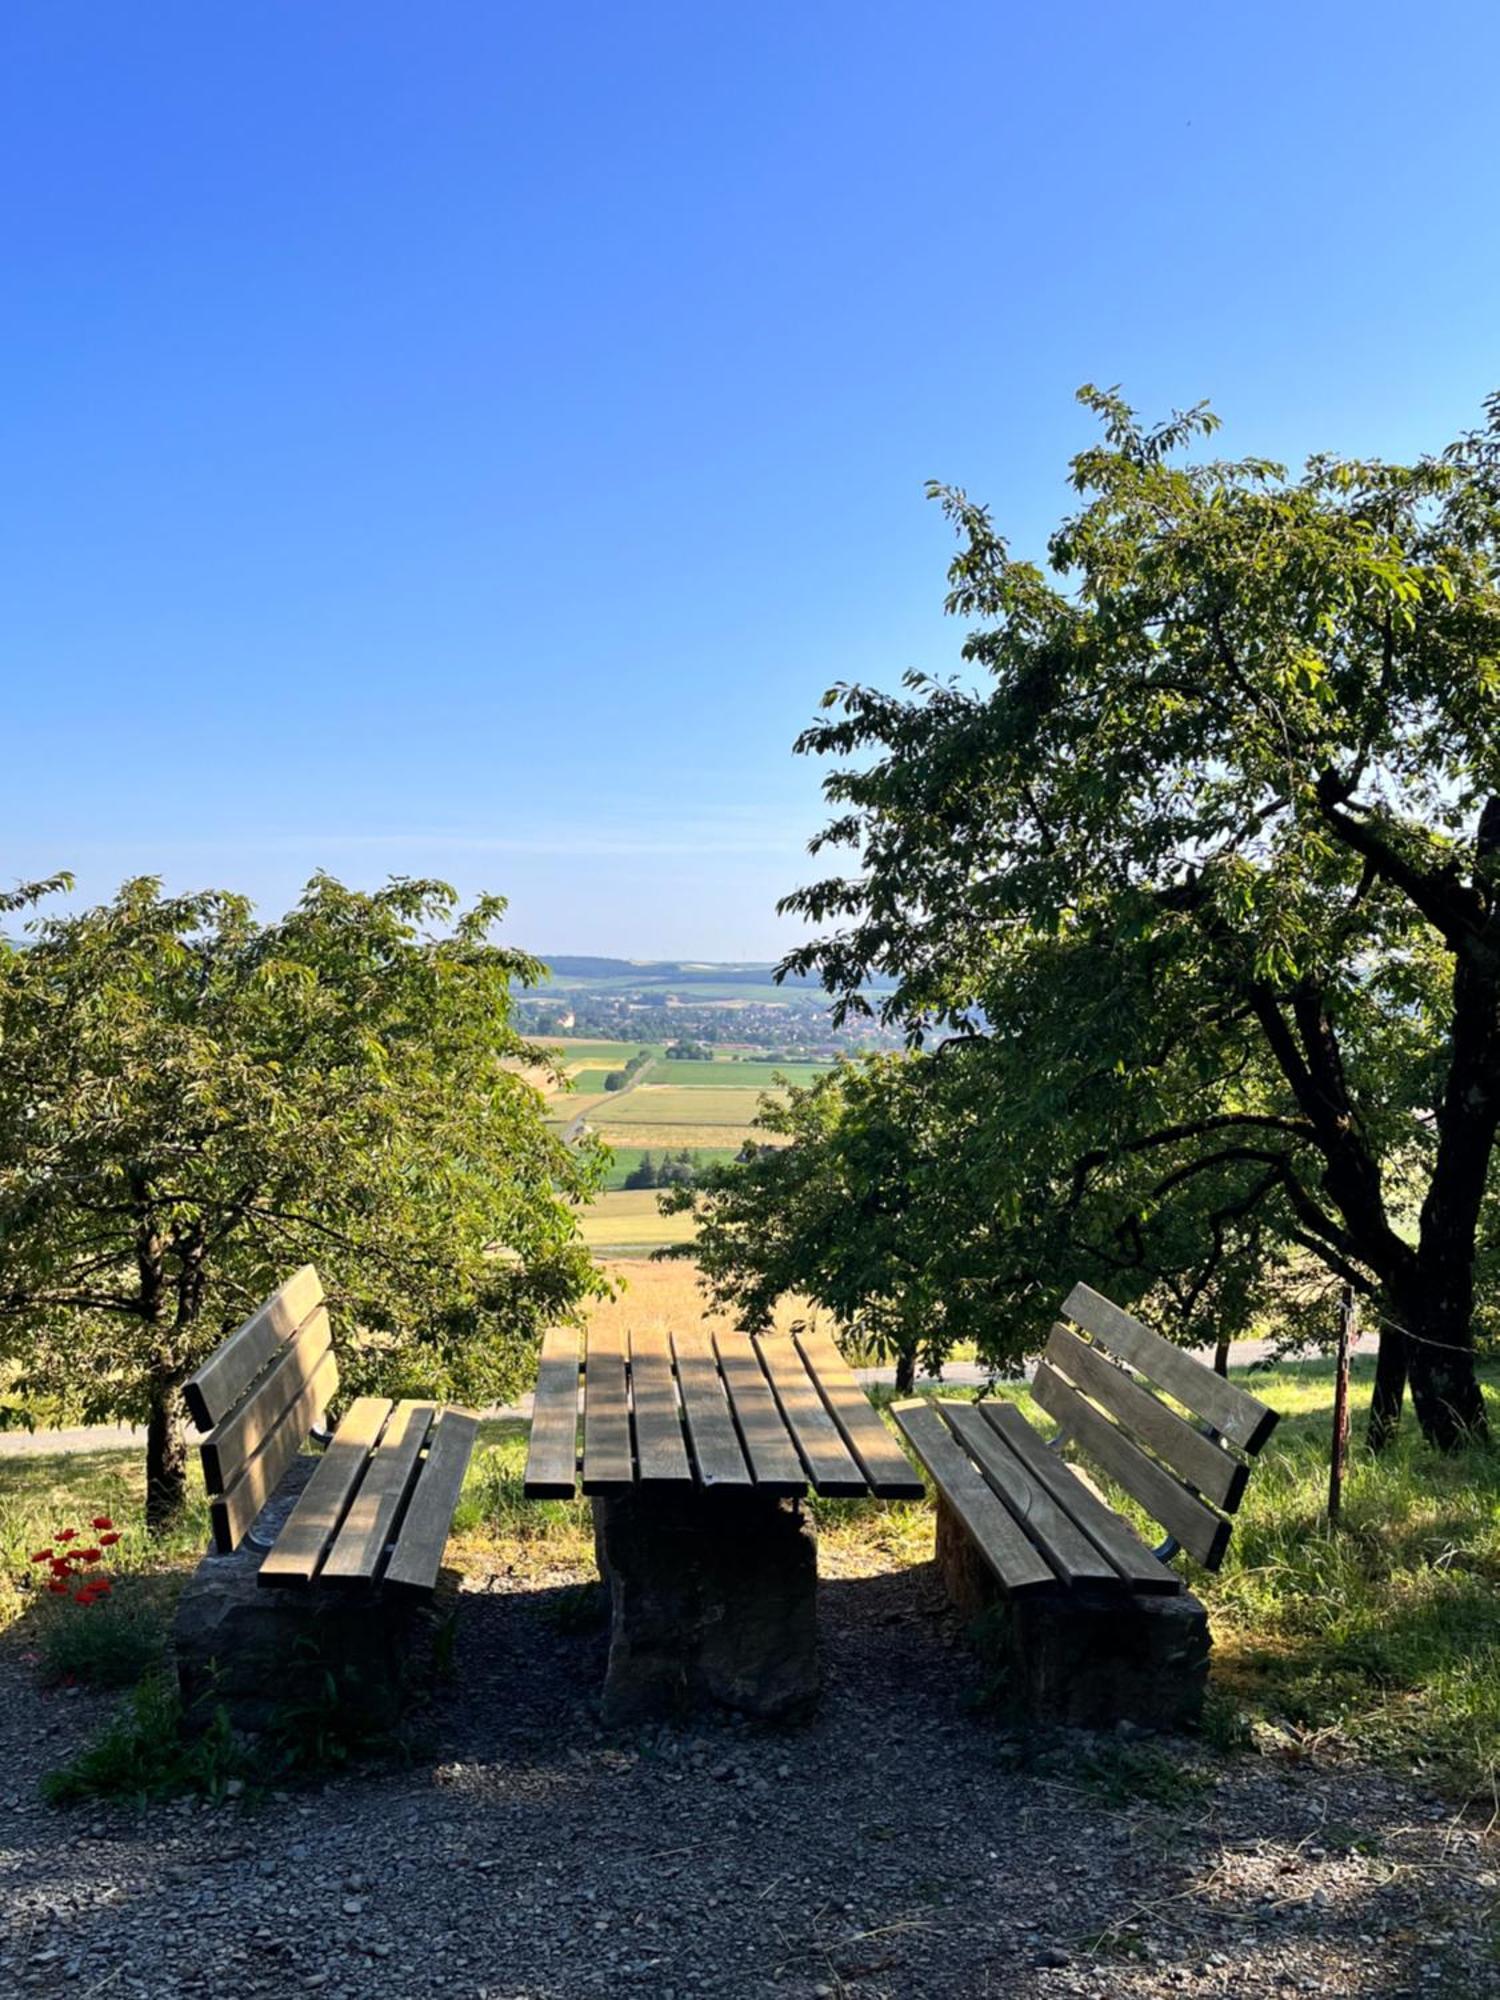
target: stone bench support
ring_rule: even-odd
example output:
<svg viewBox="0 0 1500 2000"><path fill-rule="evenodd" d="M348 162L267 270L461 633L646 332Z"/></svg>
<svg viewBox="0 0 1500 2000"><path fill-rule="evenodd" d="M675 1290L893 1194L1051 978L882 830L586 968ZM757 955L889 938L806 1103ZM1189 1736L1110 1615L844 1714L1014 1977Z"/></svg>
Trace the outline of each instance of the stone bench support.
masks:
<svg viewBox="0 0 1500 2000"><path fill-rule="evenodd" d="M647 1488L592 1499L598 1564L610 1594L611 1636L602 1710L611 1725L664 1717L715 1704L761 1718L788 1719L808 1712L819 1690L816 1620L816 1544L811 1524L793 1502L741 1490L694 1488L675 1493Z"/></svg>
<svg viewBox="0 0 1500 2000"><path fill-rule="evenodd" d="M1190 1593L1090 1595L1079 1590L1008 1599L953 1508L940 1494L937 1501L936 1561L955 1607L980 1625L983 1650L1004 1670L1006 1694L1023 1712L1042 1720L1105 1730L1124 1720L1146 1729L1172 1730L1192 1725L1201 1713L1210 1652L1207 1612Z"/></svg>

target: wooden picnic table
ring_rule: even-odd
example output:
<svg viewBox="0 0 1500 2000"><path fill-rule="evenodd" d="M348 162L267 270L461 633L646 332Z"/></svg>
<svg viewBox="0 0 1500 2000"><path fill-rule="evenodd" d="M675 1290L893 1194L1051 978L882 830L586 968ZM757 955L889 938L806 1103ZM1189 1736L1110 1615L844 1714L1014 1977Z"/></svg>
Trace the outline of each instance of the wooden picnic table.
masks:
<svg viewBox="0 0 1500 2000"><path fill-rule="evenodd" d="M712 1701L757 1716L786 1717L809 1709L818 1691L815 1538L801 1501L808 1493L837 1498L921 1499L925 1486L827 1334L760 1335L592 1329L581 1354L575 1333L554 1330L543 1343L523 1491L534 1499L591 1498L599 1565L610 1592L610 1650L602 1707L609 1722L636 1721Z"/></svg>
<svg viewBox="0 0 1500 2000"><path fill-rule="evenodd" d="M827 1497L923 1498L924 1486L827 1334L756 1335L646 1330L627 1335L615 1328L591 1331L582 1355L574 1332L554 1329L543 1342L524 1488L530 1498L572 1498L579 1487L590 1497L638 1490L738 1489L778 1498L797 1498L811 1491ZM583 1446L577 1449L581 1402Z"/></svg>

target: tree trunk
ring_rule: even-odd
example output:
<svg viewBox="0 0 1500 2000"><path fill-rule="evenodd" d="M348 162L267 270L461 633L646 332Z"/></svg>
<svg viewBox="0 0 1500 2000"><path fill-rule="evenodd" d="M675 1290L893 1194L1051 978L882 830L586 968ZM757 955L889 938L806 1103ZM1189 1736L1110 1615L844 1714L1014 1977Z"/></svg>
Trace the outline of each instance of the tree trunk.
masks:
<svg viewBox="0 0 1500 2000"><path fill-rule="evenodd" d="M152 1381L148 1419L146 1457L146 1526L153 1536L167 1530L180 1516L186 1504L187 1468L187 1443L182 1428L180 1378L175 1374Z"/></svg>
<svg viewBox="0 0 1500 2000"><path fill-rule="evenodd" d="M1425 1309L1407 1318L1410 1386L1414 1408L1427 1442L1446 1453L1489 1440L1483 1395L1475 1371L1471 1301L1464 1302L1455 1310L1451 1291L1444 1290L1425 1302ZM1472 1263L1453 1290L1472 1293Z"/></svg>
<svg viewBox="0 0 1500 2000"><path fill-rule="evenodd" d="M1375 1380L1367 1427L1366 1439L1371 1452L1379 1453L1394 1441L1400 1424L1408 1373L1408 1350L1405 1336L1398 1327L1388 1324L1383 1327L1378 1340Z"/></svg>
<svg viewBox="0 0 1500 2000"><path fill-rule="evenodd" d="M1227 1379L1231 1341L1226 1335L1217 1339L1213 1364L1214 1372Z"/></svg>
<svg viewBox="0 0 1500 2000"><path fill-rule="evenodd" d="M896 1377L895 1384L896 1392L901 1395L909 1395L913 1392L915 1383L916 1355L915 1350L899 1349L896 1359Z"/></svg>

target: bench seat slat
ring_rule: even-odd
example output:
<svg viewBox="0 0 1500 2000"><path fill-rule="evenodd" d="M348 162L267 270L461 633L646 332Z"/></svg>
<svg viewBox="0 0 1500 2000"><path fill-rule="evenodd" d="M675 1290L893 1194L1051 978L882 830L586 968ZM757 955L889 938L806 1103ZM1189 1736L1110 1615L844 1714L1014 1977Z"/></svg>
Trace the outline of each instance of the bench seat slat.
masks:
<svg viewBox="0 0 1500 2000"><path fill-rule="evenodd" d="M1127 1523L1055 1452L1051 1450L1017 1408L1010 1403L988 1402L980 1406L985 1419L1003 1438L1037 1483L1044 1487L1137 1592L1173 1594L1183 1590L1181 1578L1158 1559Z"/></svg>
<svg viewBox="0 0 1500 2000"><path fill-rule="evenodd" d="M868 1493L867 1479L825 1406L790 1335L757 1335L754 1342L787 1426L793 1436L815 1490L825 1497L858 1497Z"/></svg>
<svg viewBox="0 0 1500 2000"><path fill-rule="evenodd" d="M1116 1480L1204 1567L1213 1571L1221 1563L1231 1531L1228 1521L1211 1510L1137 1446L1118 1426L1112 1423L1044 1360L1038 1367L1032 1385L1032 1395L1111 1477Z"/></svg>
<svg viewBox="0 0 1500 2000"><path fill-rule="evenodd" d="M578 1337L571 1328L550 1329L543 1341L533 1407L529 1447L524 1479L524 1493L527 1498L573 1498L576 1488L578 1465L578 1422L579 1388Z"/></svg>
<svg viewBox="0 0 1500 2000"><path fill-rule="evenodd" d="M703 1487L750 1487L754 1477L747 1466L708 1334L699 1327L686 1332L673 1332L672 1339L679 1385L698 1480Z"/></svg>
<svg viewBox="0 0 1500 2000"><path fill-rule="evenodd" d="M970 1403L941 1402L941 1412L967 1452L1018 1522L1027 1537L1039 1546L1049 1563L1069 1585L1122 1591L1128 1586L1119 1569L1095 1545L1010 1448L1002 1432L988 1424L980 1410Z"/></svg>
<svg viewBox="0 0 1500 2000"><path fill-rule="evenodd" d="M1278 1414L1084 1284L1078 1283L1064 1300L1063 1313L1096 1337L1113 1354L1143 1374L1197 1416L1204 1419L1236 1446L1253 1456L1263 1447L1278 1422Z"/></svg>
<svg viewBox="0 0 1500 2000"><path fill-rule="evenodd" d="M278 1424L223 1496L211 1502L210 1516L217 1548L225 1554L233 1551L302 1448L311 1429L319 1423L337 1382L336 1368L331 1348L324 1356L299 1396L287 1407Z"/></svg>
<svg viewBox="0 0 1500 2000"><path fill-rule="evenodd" d="M882 1498L924 1498L925 1488L832 1340L825 1332L804 1329L794 1334L795 1343L843 1439L865 1473L871 1493Z"/></svg>
<svg viewBox="0 0 1500 2000"><path fill-rule="evenodd" d="M421 1452L436 1412L434 1404L409 1401L397 1402L368 1461L365 1473L347 1508L343 1522L324 1563L320 1581L368 1584L375 1579L400 1509L417 1472Z"/></svg>
<svg viewBox="0 0 1500 2000"><path fill-rule="evenodd" d="M921 1398L892 1405L893 1416L949 1505L953 1508L1003 1587L1011 1596L1027 1596L1062 1588L1055 1571L1025 1535L929 1401Z"/></svg>
<svg viewBox="0 0 1500 2000"><path fill-rule="evenodd" d="M470 1411L444 1407L431 1431L431 1441L382 1580L386 1588L403 1593L430 1593L436 1585L468 1463L477 1440L478 1420Z"/></svg>
<svg viewBox="0 0 1500 2000"><path fill-rule="evenodd" d="M323 1300L321 1281L314 1266L306 1265L290 1277L215 1350L183 1386L184 1399L198 1429L207 1431L223 1421L264 1371L278 1358L282 1347Z"/></svg>
<svg viewBox="0 0 1500 2000"><path fill-rule="evenodd" d="M668 1336L660 1327L632 1331L630 1338L630 1383L638 1476L641 1486L691 1483L692 1475L682 1424Z"/></svg>
<svg viewBox="0 0 1500 2000"><path fill-rule="evenodd" d="M806 1494L808 1482L803 1464L782 1420L775 1398L750 1339L744 1334L720 1333L714 1335L714 1345L741 1439L758 1490L772 1497L798 1497Z"/></svg>
<svg viewBox="0 0 1500 2000"><path fill-rule="evenodd" d="M371 1453L393 1406L388 1398L360 1397L351 1404L274 1545L261 1563L257 1583L267 1587L294 1587L312 1582L325 1551L340 1528L347 1504L364 1473Z"/></svg>
<svg viewBox="0 0 1500 2000"><path fill-rule="evenodd" d="M1055 1325L1046 1350L1047 1361L1070 1381L1117 1418L1135 1439L1161 1458L1215 1506L1229 1513L1238 1507L1248 1476L1248 1467L1212 1439L1190 1425L1107 1357L1102 1347L1091 1346L1068 1328Z"/></svg>

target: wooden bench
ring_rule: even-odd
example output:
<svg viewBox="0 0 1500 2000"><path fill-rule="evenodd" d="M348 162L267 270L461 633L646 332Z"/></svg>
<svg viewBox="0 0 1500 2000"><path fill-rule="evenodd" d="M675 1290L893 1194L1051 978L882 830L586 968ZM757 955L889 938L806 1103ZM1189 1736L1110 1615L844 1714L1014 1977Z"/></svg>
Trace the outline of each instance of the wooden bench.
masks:
<svg viewBox="0 0 1500 2000"><path fill-rule="evenodd" d="M294 1274L210 1356L184 1386L185 1403L202 1436L199 1444L214 1545L183 1597L176 1625L179 1667L185 1690L207 1679L245 1692L247 1712L261 1715L261 1682L285 1672L289 1648L315 1652L324 1668L339 1661L374 1688L398 1675L409 1609L431 1603L477 1429L474 1415L426 1402L357 1397L330 1434L320 1428L340 1380L319 1274L308 1265ZM319 1458L305 1453L310 1439L325 1446Z"/></svg>
<svg viewBox="0 0 1500 2000"><path fill-rule="evenodd" d="M914 1400L895 1406L897 1422L933 1480L938 1495L938 1560L954 1600L969 1611L991 1610L1013 1695L1030 1711L1096 1727L1124 1720L1162 1728L1191 1722L1201 1709L1210 1646L1205 1609L1167 1565L1180 1548L1210 1572L1220 1566L1252 1466L1278 1421L1276 1413L1082 1283L1071 1291L1062 1309L1074 1325L1056 1324L1031 1386L1034 1398L1060 1428L1048 1442L1010 1404ZM1167 1531L1167 1541L1153 1550L1085 1474L1057 1456L1061 1444L1075 1447Z"/></svg>

